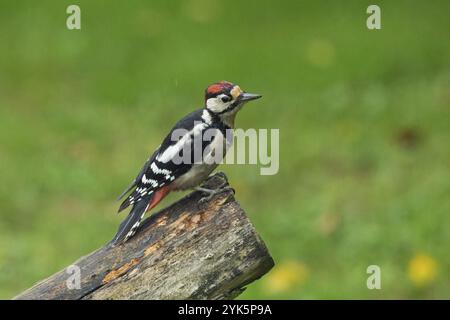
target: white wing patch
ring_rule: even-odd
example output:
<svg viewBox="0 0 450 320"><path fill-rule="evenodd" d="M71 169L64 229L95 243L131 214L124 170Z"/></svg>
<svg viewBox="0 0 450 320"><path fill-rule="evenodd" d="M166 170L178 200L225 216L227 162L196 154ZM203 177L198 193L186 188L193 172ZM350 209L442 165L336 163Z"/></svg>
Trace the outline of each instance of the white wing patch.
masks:
<svg viewBox="0 0 450 320"><path fill-rule="evenodd" d="M172 138L175 139L182 134L182 136L175 144L168 147L161 153L157 155L156 160L163 163L166 163L172 160L175 156L179 155L180 151L188 144L192 141L191 136L193 135L195 136L201 133L204 128L208 127L208 124L199 121L193 128L192 130L188 131L184 129L177 129L181 131L174 130L172 134ZM203 111L207 113L207 111ZM204 113L202 116L203 117Z"/></svg>

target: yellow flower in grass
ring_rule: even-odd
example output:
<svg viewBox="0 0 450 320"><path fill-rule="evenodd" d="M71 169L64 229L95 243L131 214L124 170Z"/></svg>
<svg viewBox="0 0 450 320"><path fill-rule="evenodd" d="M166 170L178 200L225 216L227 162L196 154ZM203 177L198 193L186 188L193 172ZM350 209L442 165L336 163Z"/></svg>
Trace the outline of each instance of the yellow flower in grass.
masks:
<svg viewBox="0 0 450 320"><path fill-rule="evenodd" d="M412 258L409 262L408 267L408 274L409 278L415 285L419 286L423 286L432 283L436 279L438 271L438 266L436 261L431 257L427 255L423 254L418 254Z"/></svg>
<svg viewBox="0 0 450 320"><path fill-rule="evenodd" d="M264 283L266 288L268 292L276 293L285 292L298 286L305 282L309 275L309 271L306 265L300 262L291 261L289 262L285 262L275 266L274 270L271 271L267 276Z"/></svg>

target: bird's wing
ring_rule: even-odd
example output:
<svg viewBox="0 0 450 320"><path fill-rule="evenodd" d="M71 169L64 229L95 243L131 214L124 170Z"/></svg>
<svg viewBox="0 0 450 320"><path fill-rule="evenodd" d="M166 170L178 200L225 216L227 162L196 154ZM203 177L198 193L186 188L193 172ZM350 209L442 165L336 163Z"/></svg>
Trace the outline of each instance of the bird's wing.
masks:
<svg viewBox="0 0 450 320"><path fill-rule="evenodd" d="M174 128L165 139L158 150L146 163L140 173L124 194L135 188L135 190L124 200L119 209L120 212L129 206L135 204L162 187L169 184L177 178L184 174L191 168L193 163L192 158L197 152L198 147L203 149L207 146L208 142L198 144L194 142L195 138L205 130L208 126L206 123L194 120L199 119L198 114L192 113L180 121ZM179 136L173 135L174 129L184 129L184 134ZM190 161L179 161L187 151L191 157Z"/></svg>
<svg viewBox="0 0 450 320"><path fill-rule="evenodd" d="M148 169L151 164L154 160L159 151L160 148L157 148L157 149L148 160L147 160L137 176L136 177L124 191L117 197L116 201L120 200L121 199L129 192L135 187L136 187L138 183L142 178L142 177Z"/></svg>

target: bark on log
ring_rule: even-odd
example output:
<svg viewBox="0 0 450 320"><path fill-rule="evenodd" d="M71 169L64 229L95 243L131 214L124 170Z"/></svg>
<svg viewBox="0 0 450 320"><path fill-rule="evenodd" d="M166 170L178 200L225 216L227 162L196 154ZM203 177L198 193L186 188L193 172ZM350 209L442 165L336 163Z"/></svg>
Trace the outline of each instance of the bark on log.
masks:
<svg viewBox="0 0 450 320"><path fill-rule="evenodd" d="M116 247L107 245L80 259L73 264L80 268L81 284L79 290L70 285L74 269L64 269L37 284L14 298L17 299L232 299L241 293L248 284L259 278L271 269L274 263L263 242L239 205L235 200L233 193L231 191L214 196L208 203L199 204L198 200L203 196L200 192L193 192L172 205L147 218L135 236L125 244ZM223 182L224 176L217 174L205 181L205 186L214 188Z"/></svg>

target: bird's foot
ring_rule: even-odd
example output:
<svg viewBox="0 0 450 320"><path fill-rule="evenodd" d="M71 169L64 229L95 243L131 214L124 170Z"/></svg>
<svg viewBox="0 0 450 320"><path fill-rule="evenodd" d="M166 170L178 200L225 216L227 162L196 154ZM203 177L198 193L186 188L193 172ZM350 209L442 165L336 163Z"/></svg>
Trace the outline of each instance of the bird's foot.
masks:
<svg viewBox="0 0 450 320"><path fill-rule="evenodd" d="M225 182L226 184L228 183L228 179L224 172L220 171L216 172L214 175L220 176Z"/></svg>
<svg viewBox="0 0 450 320"><path fill-rule="evenodd" d="M235 191L232 187L228 186L226 181L217 189L209 189L201 187L196 187L195 190L204 193L208 194L199 200L199 203L202 204L207 202L212 199L215 195L230 191L232 191L234 195Z"/></svg>

